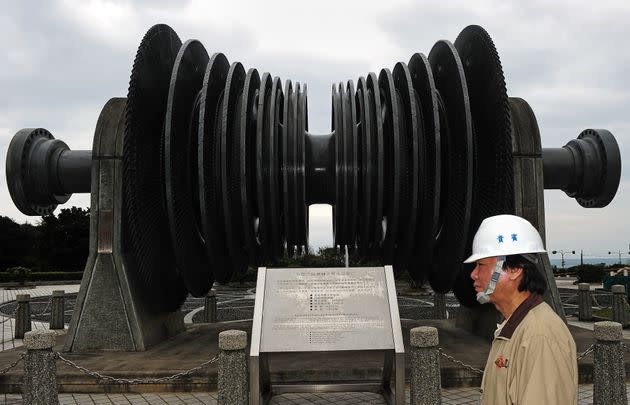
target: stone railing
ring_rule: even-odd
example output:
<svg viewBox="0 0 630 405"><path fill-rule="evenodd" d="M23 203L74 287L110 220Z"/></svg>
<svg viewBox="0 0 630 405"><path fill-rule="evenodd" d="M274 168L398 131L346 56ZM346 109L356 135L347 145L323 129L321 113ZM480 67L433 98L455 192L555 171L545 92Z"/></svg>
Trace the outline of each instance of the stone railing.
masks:
<svg viewBox="0 0 630 405"><path fill-rule="evenodd" d="M628 322L626 311L628 306L626 293L624 285L614 285L611 287L612 297L612 321L619 323L624 327L627 326ZM578 319L581 321L589 321L593 320L592 296L591 295L590 284L586 283L580 283L578 286Z"/></svg>
<svg viewBox="0 0 630 405"><path fill-rule="evenodd" d="M16 297L17 306L14 314L15 318L14 339L23 339L26 333L32 330L32 316L44 315L50 308L50 315L49 328L52 330L64 330L65 292L62 290L54 290L44 309L35 314L31 306L31 298L29 294L18 294Z"/></svg>

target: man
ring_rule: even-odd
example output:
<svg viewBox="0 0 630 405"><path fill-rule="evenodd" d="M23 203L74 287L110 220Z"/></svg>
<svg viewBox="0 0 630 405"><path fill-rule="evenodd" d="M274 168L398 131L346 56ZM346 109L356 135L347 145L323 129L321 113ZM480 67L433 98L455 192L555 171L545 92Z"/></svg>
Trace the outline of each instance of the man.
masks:
<svg viewBox="0 0 630 405"><path fill-rule="evenodd" d="M542 296L546 289L546 281L536 268L537 254L545 251L540 235L526 219L511 215L499 215L483 220L473 240L473 254L464 262L477 264L471 274L479 303L492 303L503 316L504 321L498 325L483 375L481 401L482 405L505 404L523 404L527 405L550 404L577 404L577 364L575 343L565 323L543 300Z"/></svg>

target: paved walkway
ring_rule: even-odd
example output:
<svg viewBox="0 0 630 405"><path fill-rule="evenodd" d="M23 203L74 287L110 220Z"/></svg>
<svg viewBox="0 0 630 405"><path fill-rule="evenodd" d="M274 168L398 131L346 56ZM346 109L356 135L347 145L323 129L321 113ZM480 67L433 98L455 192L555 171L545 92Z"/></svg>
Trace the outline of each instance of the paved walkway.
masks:
<svg viewBox="0 0 630 405"><path fill-rule="evenodd" d="M138 394L59 394L59 405L116 405L120 404L135 405L169 405L173 404L200 405L217 405L217 392L207 393L164 393L158 394L154 393ZM321 405L344 405L359 404L380 405L385 403L381 395L370 393L317 393L315 394L284 394L272 398L271 404L282 405L306 404ZM477 404L479 396L477 388L459 388L455 389L442 390L442 403L448 405ZM578 391L578 405L592 405L592 385L580 385ZM0 404L21 404L21 396L13 394L0 395ZM407 389L407 404L409 404L409 393Z"/></svg>
<svg viewBox="0 0 630 405"><path fill-rule="evenodd" d="M15 300L17 294L29 294L31 297L52 296L52 290L63 290L67 293L78 293L80 284L70 284L66 285L52 285L38 286L34 288L14 289L0 289L0 303L2 303ZM1 334L0 350L6 350L22 346L23 344L21 339L13 339L14 335L15 325L14 318L8 317L0 316L0 323L2 323ZM32 330L41 329L49 329L48 323L32 321Z"/></svg>
<svg viewBox="0 0 630 405"><path fill-rule="evenodd" d="M573 316L568 316L567 319L568 324L589 330L594 330L594 322L579 321L577 317ZM628 329L623 329L622 332L623 339L627 339L630 340L630 330Z"/></svg>

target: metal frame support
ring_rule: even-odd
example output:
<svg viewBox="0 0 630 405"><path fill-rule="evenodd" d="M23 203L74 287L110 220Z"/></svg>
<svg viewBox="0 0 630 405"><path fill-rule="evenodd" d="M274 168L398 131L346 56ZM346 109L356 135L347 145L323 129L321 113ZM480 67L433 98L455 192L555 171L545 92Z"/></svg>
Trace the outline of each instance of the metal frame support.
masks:
<svg viewBox="0 0 630 405"><path fill-rule="evenodd" d="M386 402L390 405L396 405L405 404L405 351L401 328L392 266L385 266L385 274L387 283L389 306L394 348L393 350L380 350L384 355L382 379L377 382L363 382L349 381L338 383L310 384L273 384L270 379L269 366L269 359L274 353L260 352L265 283L267 268L258 268L257 286L250 349L250 392L249 401L250 405L267 405L273 396L288 393L337 392L372 392L382 394ZM391 382L392 370L395 374L395 387L392 391ZM357 350L358 353L367 352L363 350Z"/></svg>

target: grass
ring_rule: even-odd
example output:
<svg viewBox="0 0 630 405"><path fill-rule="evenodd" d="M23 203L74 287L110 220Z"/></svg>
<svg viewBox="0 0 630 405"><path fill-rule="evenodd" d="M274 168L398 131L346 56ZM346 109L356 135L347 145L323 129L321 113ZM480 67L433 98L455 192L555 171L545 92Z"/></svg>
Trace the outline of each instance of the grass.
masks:
<svg viewBox="0 0 630 405"><path fill-rule="evenodd" d="M612 313L612 308L605 308L603 309L593 310L593 314L594 316L603 318L612 319L613 314ZM626 308L626 319L630 319L630 308Z"/></svg>

